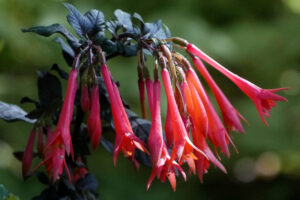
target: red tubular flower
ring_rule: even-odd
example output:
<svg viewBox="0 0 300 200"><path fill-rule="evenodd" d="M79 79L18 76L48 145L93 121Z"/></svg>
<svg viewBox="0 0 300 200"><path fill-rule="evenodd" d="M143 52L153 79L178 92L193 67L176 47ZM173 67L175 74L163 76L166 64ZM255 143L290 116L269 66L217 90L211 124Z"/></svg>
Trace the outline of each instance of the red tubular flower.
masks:
<svg viewBox="0 0 300 200"><path fill-rule="evenodd" d="M166 137L167 146L168 148L171 147L171 146L173 142L173 128L171 116L170 109L168 105L167 110L167 112L165 124L164 128Z"/></svg>
<svg viewBox="0 0 300 200"><path fill-rule="evenodd" d="M48 129L47 143L44 149L44 159L38 166L45 164L47 171L53 182L55 182L63 172L63 168L65 168L66 172L70 181L71 179L65 159L65 154L70 155L74 158L74 156L71 138L70 131L70 124L72 120L73 113L73 109L77 87L77 73L76 69L72 69L69 75L68 84L67 88L66 95L61 111L56 129L52 134L52 129Z"/></svg>
<svg viewBox="0 0 300 200"><path fill-rule="evenodd" d="M200 72L208 84L212 91L217 101L219 106L228 132L233 131L231 130L238 131L244 134L244 129L240 120L241 119L247 123L247 122L243 116L235 109L227 98L222 91L218 86L213 79L200 59L194 56L193 58L193 62L194 64Z"/></svg>
<svg viewBox="0 0 300 200"><path fill-rule="evenodd" d="M222 73L228 78L232 81L251 99L255 105L257 109L262 121L267 125L267 123L264 117L265 116L269 116L269 111L270 113L271 107L276 107L275 101L287 101L287 99L278 95L273 93L279 91L288 89L289 88L267 89L263 89L250 82L231 72L227 69L211 58L199 49L192 44L188 44L187 47L187 51L192 54L197 56Z"/></svg>
<svg viewBox="0 0 300 200"><path fill-rule="evenodd" d="M184 99L189 115L191 125L190 125L192 132L193 141L194 145L204 152L207 157L204 156L195 150L194 153L197 158L194 162L195 162L195 169L199 178L202 182L203 178L203 174L208 171L209 165L210 160L215 166L219 167L222 171L226 173L226 171L222 164L217 160L209 148L206 142L204 137L208 131L208 119L205 108L195 88L192 84L190 89L190 87L185 79L185 75L183 74L184 78L181 84L181 90L184 95Z"/></svg>
<svg viewBox="0 0 300 200"><path fill-rule="evenodd" d="M33 155L33 150L34 142L36 134L36 129L33 129L30 134L27 145L26 146L25 152L24 152L22 160L22 174L24 178L26 177L30 169L32 161Z"/></svg>
<svg viewBox="0 0 300 200"><path fill-rule="evenodd" d="M179 112L175 99L169 75L169 73L166 69L162 69L161 74L163 82L165 88L165 92L167 97L168 105L169 106L172 120L173 128L173 132L174 144L172 152L171 161L172 161L176 158L180 161L178 162L188 161L189 166L191 167L190 165L190 161L198 158L194 157L193 150L194 149L205 156L205 154L200 150L196 147L195 147L189 138L187 132Z"/></svg>
<svg viewBox="0 0 300 200"><path fill-rule="evenodd" d="M145 100L145 83L144 78L140 78L138 81L139 95L140 99L140 103L141 107L142 116L145 120L147 117L146 113Z"/></svg>
<svg viewBox="0 0 300 200"><path fill-rule="evenodd" d="M101 123L100 113L99 94L99 90L98 85L96 85L92 88L91 103L91 109L89 114L87 126L90 137L91 142L94 150L96 150L100 140L102 130Z"/></svg>
<svg viewBox="0 0 300 200"><path fill-rule="evenodd" d="M161 155L164 141L163 142L162 131L161 121L160 110L160 84L157 80L153 85L152 81L148 83L151 84L151 87L147 87L147 91L148 97L151 116L152 122L150 131L148 141L150 152L153 167L154 166L156 166L159 159ZM151 91L149 90L154 89Z"/></svg>
<svg viewBox="0 0 300 200"><path fill-rule="evenodd" d="M106 86L110 101L113 118L115 126L116 134L115 144L113 154L114 165L116 165L117 155L123 150L124 155L130 159L135 165L137 168L137 163L134 157L134 152L136 148L147 153L149 153L145 147L144 143L138 138L134 135L129 121L123 105L121 99L117 86L112 82L109 71L106 65L101 65L101 72Z"/></svg>
<svg viewBox="0 0 300 200"><path fill-rule="evenodd" d="M153 169L147 184L147 190L148 190L155 176L164 182L166 177L168 178L171 185L174 191L176 190L176 178L175 169L178 169L181 173L185 180L186 178L185 174L179 165L174 161L171 163L170 157L167 149L163 139L162 130L161 120L160 105L160 83L158 80L154 82L153 86L152 101L150 98L149 102L152 102L152 107L150 107L151 112L152 120L151 128L148 140Z"/></svg>
<svg viewBox="0 0 300 200"><path fill-rule="evenodd" d="M63 140L65 150L68 155L71 153L72 157L74 157L73 149L72 144L70 132L70 124L72 120L74 103L77 87L77 82L76 77L77 79L77 73L76 69L72 69L69 76L68 83L65 100L64 101L59 118L57 126L50 141L47 144L45 148L47 149L50 144L51 146L54 141L55 141L57 137L61 136L62 142Z"/></svg>
<svg viewBox="0 0 300 200"><path fill-rule="evenodd" d="M209 124L208 135L215 148L220 147L221 151L227 156L229 157L230 153L229 154L228 143L230 142L233 144L220 119L209 99L201 83L196 74L192 68L189 68L186 75L188 84L190 88L195 88L205 108L207 115Z"/></svg>
<svg viewBox="0 0 300 200"><path fill-rule="evenodd" d="M202 134L206 136L208 131L208 119L205 108L197 92L193 86L192 85L192 90L185 79L182 83L182 92L184 95L187 108L189 114L195 128L199 130Z"/></svg>
<svg viewBox="0 0 300 200"><path fill-rule="evenodd" d="M88 85L86 84L84 84L82 88L81 95L81 107L84 112L88 112L90 105L90 100L89 96Z"/></svg>

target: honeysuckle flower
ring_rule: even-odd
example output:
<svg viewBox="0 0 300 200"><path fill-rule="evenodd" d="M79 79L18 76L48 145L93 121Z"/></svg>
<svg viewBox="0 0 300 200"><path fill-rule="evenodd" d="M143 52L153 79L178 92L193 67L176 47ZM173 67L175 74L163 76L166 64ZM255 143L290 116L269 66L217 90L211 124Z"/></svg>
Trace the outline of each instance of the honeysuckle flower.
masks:
<svg viewBox="0 0 300 200"><path fill-rule="evenodd" d="M257 110L262 121L267 125L267 123L264 117L265 116L269 117L269 112L271 111L271 107L275 107L276 106L275 101L287 101L287 99L278 95L273 93L275 92L288 89L289 88L267 89L263 89L250 82L235 74L230 71L211 58L195 46L192 44L188 44L186 48L187 51L192 54L199 57L201 59L219 71L223 74L233 82L251 99L256 107Z"/></svg>
<svg viewBox="0 0 300 200"><path fill-rule="evenodd" d="M246 122L247 122L243 116L235 109L222 91L218 86L213 79L200 59L194 56L193 57L193 62L194 64L200 72L208 84L214 95L220 108L224 121L225 124L228 132L233 131L238 131L242 133L245 133L244 129L240 120L241 119Z"/></svg>
<svg viewBox="0 0 300 200"><path fill-rule="evenodd" d="M101 65L101 71L109 97L115 127L116 135L114 148L113 153L113 157L114 165L116 165L117 158L118 154L122 151L126 157L128 157L135 165L137 168L137 163L134 157L135 148L145 152L148 152L144 144L140 139L135 136L133 132L122 102L117 86L112 82L109 71L106 65Z"/></svg>
<svg viewBox="0 0 300 200"><path fill-rule="evenodd" d="M147 93L151 93L153 99L149 99L149 96L148 96L151 114L152 122L148 140L148 146L149 146L153 169L147 184L147 188L148 190L155 176L164 182L166 177L167 177L174 191L176 190L176 178L175 169L178 169L181 173L185 180L186 178L185 174L179 165L175 161L171 162L171 158L169 154L163 139L161 120L160 105L160 83L157 79L150 88L149 86L148 89L153 88L153 92L147 91Z"/></svg>
<svg viewBox="0 0 300 200"><path fill-rule="evenodd" d="M194 126L198 130L204 135L206 136L208 131L208 119L205 108L196 90L192 84L190 89L190 87L186 80L183 80L181 84L182 86L182 92L184 95L184 97L187 109Z"/></svg>
<svg viewBox="0 0 300 200"><path fill-rule="evenodd" d="M32 161L33 156L33 152L34 142L36 134L36 129L34 128L30 133L30 134L26 147L25 151L23 155L22 162L22 174L24 178L26 177L30 169Z"/></svg>
<svg viewBox="0 0 300 200"><path fill-rule="evenodd" d="M88 86L87 84L83 84L81 94L81 107L84 112L88 112L90 107L90 100L89 95Z"/></svg>
<svg viewBox="0 0 300 200"><path fill-rule="evenodd" d="M165 68L161 70L161 75L163 82L168 103L170 110L173 127L173 132L174 144L171 157L171 161L172 161L177 158L179 162L187 161L187 162L191 168L192 166L191 164L193 160L197 159L193 153L193 149L197 151L205 156L205 154L200 150L196 147L194 145L191 141L188 135L177 106L176 103L173 91L169 74L169 73Z"/></svg>
<svg viewBox="0 0 300 200"><path fill-rule="evenodd" d="M50 144L51 146L54 141L55 141L57 137L61 136L67 155L71 154L73 158L74 157L72 144L70 132L70 124L72 120L73 114L73 109L75 98L77 87L77 71L76 69L72 69L69 76L67 89L65 99L62 107L57 126L50 140L47 144L45 148L47 149Z"/></svg>
<svg viewBox="0 0 300 200"><path fill-rule="evenodd" d="M193 69L189 68L186 74L188 84L189 84L190 88L195 88L205 108L206 114L207 112L208 122L208 136L215 148L219 147L224 154L229 157L230 153L229 152L228 146L229 142L233 144L220 119L217 113L213 107L207 95L205 90Z"/></svg>
<svg viewBox="0 0 300 200"><path fill-rule="evenodd" d="M94 150L96 150L100 140L102 129L101 125L100 112L99 93L99 89L98 85L94 85L92 89L91 100L91 106L87 124L88 132L90 136L90 140L92 144Z"/></svg>
<svg viewBox="0 0 300 200"><path fill-rule="evenodd" d="M156 80L154 84L151 80L151 83L150 81L151 87L147 87L147 91L150 110L152 122L150 131L148 139L148 143L152 162L152 166L156 166L160 156L161 156L163 144L164 143L162 135L162 130L160 114L160 83Z"/></svg>

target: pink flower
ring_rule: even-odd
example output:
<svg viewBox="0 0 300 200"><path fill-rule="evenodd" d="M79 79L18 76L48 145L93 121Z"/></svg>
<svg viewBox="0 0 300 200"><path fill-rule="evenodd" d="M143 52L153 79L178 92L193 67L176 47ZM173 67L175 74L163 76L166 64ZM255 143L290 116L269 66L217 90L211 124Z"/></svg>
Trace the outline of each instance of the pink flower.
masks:
<svg viewBox="0 0 300 200"><path fill-rule="evenodd" d="M91 102L91 106L90 113L89 113L87 126L90 137L91 142L94 150L96 150L100 140L102 129L101 124L100 113L99 94L99 90L98 85L94 85L92 89Z"/></svg>
<svg viewBox="0 0 300 200"><path fill-rule="evenodd" d="M192 44L188 44L187 47L187 51L203 60L216 69L222 73L228 78L236 84L254 103L263 122L267 125L267 123L264 117L265 116L269 117L269 112L271 111L271 107L275 107L276 106L275 101L287 101L287 99L278 95L273 93L279 91L288 89L289 88L267 89L263 89L246 80L231 72L227 69L211 58L199 49Z"/></svg>
<svg viewBox="0 0 300 200"><path fill-rule="evenodd" d="M61 111L56 129L53 133L50 127L48 130L47 141L46 145L44 149L44 159L37 167L37 168L44 164L48 173L54 183L58 179L63 172L63 168L65 168L66 172L70 181L71 179L65 159L65 154L70 155L74 158L74 156L71 138L70 131L70 125L72 120L73 114L73 109L77 87L77 73L76 69L72 69L69 75L68 84L67 88L66 95Z"/></svg>
<svg viewBox="0 0 300 200"><path fill-rule="evenodd" d="M205 108L205 110L207 114L209 126L208 131L208 136L215 148L219 147L224 154L229 157L230 153L229 152L228 146L229 142L233 144L220 119L214 108L211 103L201 83L196 74L192 68L189 68L186 75L188 84L191 89L194 88L197 92Z"/></svg>
<svg viewBox="0 0 300 200"><path fill-rule="evenodd" d="M197 151L205 156L205 154L200 150L196 147L194 145L191 141L189 137L181 117L177 106L176 103L169 75L169 73L166 69L162 69L161 74L163 82L165 88L165 92L167 97L168 105L169 106L172 120L173 128L173 132L174 144L171 157L171 162L176 158L180 163L184 161L187 161L191 169L193 166L192 167L193 160L198 159L194 156L193 151L193 149Z"/></svg>
<svg viewBox="0 0 300 200"><path fill-rule="evenodd" d="M152 121L151 128L148 140L153 169L150 177L147 184L147 190L148 190L155 176L164 182L166 177L168 178L171 185L174 191L176 190L176 176L175 169L178 169L181 173L185 180L186 178L185 174L179 165L174 161L172 162L169 154L163 139L161 120L160 105L160 83L157 79L152 86L147 89L153 88L153 92L147 91L148 94L151 94L152 99L148 96L151 114Z"/></svg>
<svg viewBox="0 0 300 200"><path fill-rule="evenodd" d="M70 125L72 120L73 114L73 109L75 98L77 87L77 73L76 69L72 69L69 76L68 83L65 100L64 101L59 118L57 126L50 140L47 144L45 148L47 149L56 139L57 137L61 136L67 155L71 154L73 158L74 156L72 144L70 132Z"/></svg>
<svg viewBox="0 0 300 200"><path fill-rule="evenodd" d="M209 73L200 59L194 56L193 58L193 62L194 64L200 72L208 84L212 91L219 105L224 121L225 124L227 128L227 131L233 131L231 130L239 131L243 134L245 132L241 123L240 119L245 120L243 121L247 122L244 118L232 105L222 91L215 82Z"/></svg>
<svg viewBox="0 0 300 200"><path fill-rule="evenodd" d="M117 86L112 82L109 71L106 65L101 65L101 71L107 90L109 96L114 123L116 132L115 144L113 154L114 165L116 165L117 157L121 150L124 154L126 158L127 156L134 164L137 169L138 164L134 157L135 148L148 153L147 148L146 150L144 143L140 139L135 136L133 132L128 118L123 105Z"/></svg>

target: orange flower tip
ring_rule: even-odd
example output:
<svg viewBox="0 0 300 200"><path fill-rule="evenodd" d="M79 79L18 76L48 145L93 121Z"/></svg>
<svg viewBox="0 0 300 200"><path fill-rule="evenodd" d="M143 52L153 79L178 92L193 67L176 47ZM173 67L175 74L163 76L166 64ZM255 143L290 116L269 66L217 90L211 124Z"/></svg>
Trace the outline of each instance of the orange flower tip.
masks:
<svg viewBox="0 0 300 200"><path fill-rule="evenodd" d="M191 142L189 138L186 140L188 144L189 145L196 151L201 154L207 159L209 160L207 156L203 151L198 148ZM195 157L193 153L194 158L197 159L196 155Z"/></svg>
<svg viewBox="0 0 300 200"><path fill-rule="evenodd" d="M149 155L150 155L149 151L146 149L144 145L137 141L133 141L133 142L136 147L137 148L142 151Z"/></svg>
<svg viewBox="0 0 300 200"><path fill-rule="evenodd" d="M174 192L176 191L176 175L173 173L168 173L167 176L168 179Z"/></svg>

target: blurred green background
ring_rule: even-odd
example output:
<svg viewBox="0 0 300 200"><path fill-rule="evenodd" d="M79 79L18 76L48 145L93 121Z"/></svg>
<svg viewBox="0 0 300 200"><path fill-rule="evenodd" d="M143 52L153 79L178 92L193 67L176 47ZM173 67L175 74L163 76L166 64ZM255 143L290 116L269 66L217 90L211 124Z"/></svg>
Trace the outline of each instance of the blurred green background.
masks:
<svg viewBox="0 0 300 200"><path fill-rule="evenodd" d="M100 199L106 200L123 199L139 200L182 199L300 199L300 60L300 0L212 0L208 1L190 0L181 1L165 0L138 1L134 0L90 0L84 1L74 0L69 2L73 4L82 12L95 8L103 11L107 18L111 17L114 10L119 8L131 13L138 12L147 21L153 21L160 18L169 26L173 36L180 36L196 44L210 55L233 71L264 88L272 88L288 86L292 89L281 94L289 99L289 103L278 103L268 120L269 127L263 125L251 101L244 95L229 81L217 72L210 70L234 106L248 119L249 125L245 125L246 134L233 133L233 139L240 152L238 154L231 149L232 155L230 159L223 157L222 162L228 170L228 176L212 167L204 177L204 184L200 183L196 176L188 176L188 180L185 184L181 177L178 180L177 191L173 193L168 183L163 184L155 180L149 191L146 191L146 184L151 170L141 166L139 173L135 172L130 162L120 155L116 169L113 166L112 157L101 146L89 159L90 172L95 174L99 182ZM44 38L31 34L22 34L20 28L38 25L47 25L58 22L66 25L66 10L59 0L0 0L0 100L19 105L20 99L24 96L37 97L36 89L36 69L47 69L54 63L58 63L64 70L69 70L62 58L59 46L51 41L55 38ZM8 124L0 120L0 182L22 199L29 199L34 195L39 194L44 187L33 178L24 182L21 177L21 165L12 155L13 150L24 150L31 126L22 122ZM112 73L121 84L120 91L133 110L139 113L136 67L135 58L118 58L108 62ZM28 111L33 108L29 105L21 106Z"/></svg>

